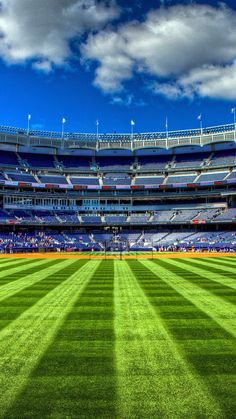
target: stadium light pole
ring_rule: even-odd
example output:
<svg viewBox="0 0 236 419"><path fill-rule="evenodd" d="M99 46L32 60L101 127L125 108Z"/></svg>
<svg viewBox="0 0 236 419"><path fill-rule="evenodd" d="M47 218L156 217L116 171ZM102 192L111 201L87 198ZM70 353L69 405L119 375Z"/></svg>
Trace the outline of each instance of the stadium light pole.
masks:
<svg viewBox="0 0 236 419"><path fill-rule="evenodd" d="M99 132L99 121L97 118L96 123L96 136L98 142Z"/></svg>
<svg viewBox="0 0 236 419"><path fill-rule="evenodd" d="M27 135L29 135L30 131L30 126L31 114L28 114L28 118L27 131Z"/></svg>
<svg viewBox="0 0 236 419"><path fill-rule="evenodd" d="M131 122L131 138L132 150L133 148L133 143L134 135L134 131L135 121L133 120L131 120L130 124Z"/></svg>
<svg viewBox="0 0 236 419"><path fill-rule="evenodd" d="M202 136L203 132L202 117L202 113L198 115L197 119L199 120L200 126L200 144L202 147Z"/></svg>
<svg viewBox="0 0 236 419"><path fill-rule="evenodd" d="M66 122L66 120L63 116L62 121L62 129L61 134L63 140L64 137L64 126Z"/></svg>
<svg viewBox="0 0 236 419"><path fill-rule="evenodd" d="M166 131L166 149L168 149L168 139L169 135L168 126L168 118L166 115L166 121L165 125Z"/></svg>
<svg viewBox="0 0 236 419"><path fill-rule="evenodd" d="M236 108L235 107L231 109L231 112L233 115L234 128L236 131Z"/></svg>
<svg viewBox="0 0 236 419"><path fill-rule="evenodd" d="M61 140L62 145L61 143L62 148L64 148L64 126L66 122L66 120L63 116L61 123L62 121L62 127L61 136L62 142Z"/></svg>

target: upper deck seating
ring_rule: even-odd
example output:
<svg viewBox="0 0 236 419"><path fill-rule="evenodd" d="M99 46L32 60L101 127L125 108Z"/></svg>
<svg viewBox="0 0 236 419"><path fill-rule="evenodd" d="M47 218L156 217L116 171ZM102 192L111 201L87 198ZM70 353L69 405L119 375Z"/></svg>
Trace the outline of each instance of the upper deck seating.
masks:
<svg viewBox="0 0 236 419"><path fill-rule="evenodd" d="M166 166L170 163L173 157L171 156L139 156L138 158L138 162L140 166L140 170L142 171L143 169L144 171L151 170L160 171L165 170Z"/></svg>
<svg viewBox="0 0 236 419"><path fill-rule="evenodd" d="M228 177L227 176L227 180L234 180L232 179L236 180L236 171L232 171Z"/></svg>
<svg viewBox="0 0 236 419"><path fill-rule="evenodd" d="M206 153L198 153L188 154L178 155L178 153L175 157L175 168L196 168L194 167L198 168L202 167L205 160L209 159L210 155L210 153L208 152Z"/></svg>
<svg viewBox="0 0 236 419"><path fill-rule="evenodd" d="M10 166L19 167L20 165L20 164L17 157L16 153L9 151L5 151L1 150L0 153L0 165L3 166Z"/></svg>
<svg viewBox="0 0 236 419"><path fill-rule="evenodd" d="M40 175L38 176L41 182L41 183L50 184L68 184L66 177L62 175L61 176L47 175Z"/></svg>
<svg viewBox="0 0 236 419"><path fill-rule="evenodd" d="M144 224L148 222L150 218L150 215L148 214L132 214L130 217L130 223L139 224Z"/></svg>
<svg viewBox="0 0 236 419"><path fill-rule="evenodd" d="M181 175L170 175L168 176L166 184L170 184L187 183L193 183L197 175L196 173L189 173L191 174Z"/></svg>
<svg viewBox="0 0 236 419"><path fill-rule="evenodd" d="M202 182L221 181L227 176L228 172L205 172L207 173L202 173L198 179L196 179L196 181L197 183Z"/></svg>
<svg viewBox="0 0 236 419"><path fill-rule="evenodd" d="M7 172L8 177L13 181L24 182L31 182L36 183L36 181L35 177L31 174L26 173L22 173L15 171L17 172Z"/></svg>
<svg viewBox="0 0 236 419"><path fill-rule="evenodd" d="M91 159L91 157L87 156L78 156L72 155L74 156L64 155L58 155L57 158L59 162L60 163L66 168L73 168L79 170L79 169L84 170L89 170L92 162Z"/></svg>
<svg viewBox="0 0 236 419"><path fill-rule="evenodd" d="M83 223L100 224L101 222L101 216L99 215L84 215L82 216L81 217L81 218L83 222Z"/></svg>
<svg viewBox="0 0 236 419"><path fill-rule="evenodd" d="M215 221L226 221L235 220L236 218L236 208L232 208L228 209L222 213L218 215L215 219Z"/></svg>
<svg viewBox="0 0 236 419"><path fill-rule="evenodd" d="M236 165L236 150L223 150L219 151L215 151L213 155L210 162L210 166L231 166Z"/></svg>
<svg viewBox="0 0 236 419"><path fill-rule="evenodd" d="M158 185L162 184L164 180L164 176L137 176L135 180L135 185Z"/></svg>
<svg viewBox="0 0 236 419"><path fill-rule="evenodd" d="M155 212L152 222L166 222L170 221L173 217L175 213L175 210L162 210Z"/></svg>
<svg viewBox="0 0 236 419"><path fill-rule="evenodd" d="M107 215L105 218L107 224L122 224L126 222L127 218L127 216L125 215L119 214L117 215Z"/></svg>
<svg viewBox="0 0 236 419"><path fill-rule="evenodd" d="M99 185L99 179L97 177L93 176L83 177L78 177L72 176L71 175L70 180L73 185Z"/></svg>
<svg viewBox="0 0 236 419"><path fill-rule="evenodd" d="M183 209L185 210L178 210L173 220L173 222L188 222L190 221L198 215L199 211L200 210L188 209L190 210L185 209L187 210Z"/></svg>
<svg viewBox="0 0 236 419"><path fill-rule="evenodd" d="M103 179L103 185L107 186L124 185L130 185L131 183L131 179L129 175L124 174L124 175L118 173L116 174L107 174Z"/></svg>
<svg viewBox="0 0 236 419"><path fill-rule="evenodd" d="M131 166L133 162L133 158L128 156L121 156L117 157L111 156L101 156L96 158L96 161L101 171L111 171L130 170Z"/></svg>
<svg viewBox="0 0 236 419"><path fill-rule="evenodd" d="M24 153L23 153L19 153L20 156L22 160L26 162L28 165L29 166L35 168L55 168L54 161L54 157L53 155L45 154Z"/></svg>

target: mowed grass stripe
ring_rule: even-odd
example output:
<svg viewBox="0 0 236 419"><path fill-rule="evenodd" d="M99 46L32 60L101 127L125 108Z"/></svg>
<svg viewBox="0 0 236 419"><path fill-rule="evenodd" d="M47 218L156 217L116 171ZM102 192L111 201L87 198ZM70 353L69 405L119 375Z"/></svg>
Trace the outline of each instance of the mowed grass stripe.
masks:
<svg viewBox="0 0 236 419"><path fill-rule="evenodd" d="M31 274L10 282L5 285L0 286L0 312L1 310L1 301L5 300L5 299L10 297L24 289L30 286L39 282L47 277L52 274L56 275L57 271L58 271L65 267L70 265L71 261L67 260L60 259L62 260L53 260L44 265L40 268L38 268L37 272Z"/></svg>
<svg viewBox="0 0 236 419"><path fill-rule="evenodd" d="M165 267L168 263L168 269L181 276L185 279L195 284L201 288L208 290L211 293L226 300L233 304L236 304L236 281L232 277L228 278L227 273L225 276L214 272L210 266L206 266L206 268L195 266L195 264L188 261L186 263L182 260L175 260L171 260L159 261L157 265Z"/></svg>
<svg viewBox="0 0 236 419"><path fill-rule="evenodd" d="M18 267L19 268L14 268L14 272L9 273L9 272L2 277L0 277L0 286L1 286L27 276L37 272L45 267L49 265L53 262L55 262L55 258L54 260L48 260L48 259L41 261L41 260L29 265L25 270L25 265L22 269L22 266Z"/></svg>
<svg viewBox="0 0 236 419"><path fill-rule="evenodd" d="M31 260L25 260L27 259L19 260L21 261L15 259L13 264L13 262L12 262L2 267L0 271L0 280L5 276L13 274L13 273L18 271L18 268L21 268L26 267L32 265L36 264L34 263L41 264L39 263L43 261L41 259Z"/></svg>
<svg viewBox="0 0 236 419"><path fill-rule="evenodd" d="M17 260L16 259L12 259L6 258L7 259L0 258L0 266L3 266L7 264L8 262L8 264L13 263Z"/></svg>
<svg viewBox="0 0 236 419"><path fill-rule="evenodd" d="M29 274L29 276L40 271L40 270L45 268L53 262L57 262L56 261L55 259L48 260L50 259L46 259L44 260L40 260L29 266L21 265L12 269L9 268L8 271L4 272L4 275L0 276L0 289L8 284L10 287L11 283L13 285L15 281L20 279L22 278L26 278ZM0 267L0 271L1 273L1 269Z"/></svg>
<svg viewBox="0 0 236 419"><path fill-rule="evenodd" d="M209 270L214 273L218 275L221 275L235 280L236 278L235 268L234 267L226 266L221 266L221 267L215 264L214 258L205 258L200 260L198 259L188 259L182 260L184 259L179 259L180 261L195 267L197 267Z"/></svg>
<svg viewBox="0 0 236 419"><path fill-rule="evenodd" d="M202 315L192 312L192 308L188 309L187 307L183 311L183 313L180 312L180 318L193 319L203 318L206 315L212 318L218 325L229 333L234 338L236 338L236 307L229 302L213 294L208 290L201 288L195 283L188 280L183 276L174 272L173 267L171 264L172 260L169 260L169 263L165 264L160 263L160 261L142 261L153 273L155 275L161 276L164 281L187 299L200 310L202 311ZM176 259L173 263L177 263Z"/></svg>
<svg viewBox="0 0 236 419"><path fill-rule="evenodd" d="M77 265L75 264L68 267L67 265L62 269L47 275L40 281L27 286L17 293L12 295L8 298L1 301L0 306L0 331L4 328L11 322L38 302L42 298L55 288L67 278L69 274L71 275L77 271ZM56 265L58 261L52 260L47 260L47 264L44 264L41 268L39 266L32 268L32 273L38 273L42 270L45 265L49 268ZM21 279L23 275L19 275Z"/></svg>
<svg viewBox="0 0 236 419"><path fill-rule="evenodd" d="M115 265L115 311L116 351L118 382L119 406L119 418L135 419L158 418L198 418L219 418L223 417L219 408L218 403L210 394L207 388L191 370L183 358L161 317L145 294L142 288L143 283L151 283L156 280L154 275L136 261L121 263L117 261ZM159 295L163 294L165 299L167 291L165 285L159 289ZM140 276L142 280L142 286L140 282Z"/></svg>
<svg viewBox="0 0 236 419"><path fill-rule="evenodd" d="M115 340L113 319L114 315L114 261L93 262L88 263L100 263L81 293L76 293L69 311L57 334L29 379L26 387L8 414L7 418L13 418L19 411L23 417L43 418L41 417L60 418L103 418L112 419L116 417L116 375L114 351Z"/></svg>
<svg viewBox="0 0 236 419"><path fill-rule="evenodd" d="M208 258L204 258L205 261L214 262L214 266L215 264L217 268L219 266L234 267L232 268L236 267L236 258L232 257L231 256L231 260L229 260L223 257L218 257L210 258L206 257Z"/></svg>
<svg viewBox="0 0 236 419"><path fill-rule="evenodd" d="M32 398L27 400L22 399L20 395L30 381L30 375L40 362L45 352L52 342L77 298L89 281L99 263L95 261L88 263L85 261L72 261L63 274L64 279L61 283L0 333L0 404L1 408L0 413L0 418L36 418L36 412L31 411L38 396L37 387L32 394ZM50 401L47 395L44 400L40 400L41 406ZM19 406L20 402L25 403L25 410L21 410ZM46 411L41 416L41 418L46 417Z"/></svg>
<svg viewBox="0 0 236 419"><path fill-rule="evenodd" d="M140 262L154 274L153 283L149 282L143 284L153 304L165 322L165 324L191 367L204 381L211 392L219 402L224 413L224 418L234 418L234 413L236 409L236 389L235 382L236 360L236 347L235 343L236 327L236 316L235 307L229 303L213 295L206 291L187 281L183 280L181 276L177 275L158 264L149 261ZM166 297L166 301L158 295L163 285L163 281L167 285L166 292L170 292L172 296ZM143 271L142 276L146 275Z"/></svg>

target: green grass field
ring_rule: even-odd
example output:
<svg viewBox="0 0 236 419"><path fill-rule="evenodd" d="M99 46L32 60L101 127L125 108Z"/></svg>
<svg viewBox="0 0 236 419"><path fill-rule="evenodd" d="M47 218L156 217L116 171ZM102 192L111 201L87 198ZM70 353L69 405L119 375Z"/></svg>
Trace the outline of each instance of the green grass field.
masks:
<svg viewBox="0 0 236 419"><path fill-rule="evenodd" d="M9 419L78 418L136 419L175 418L199 419L206 418L236 418L236 258L218 257L220 258L140 260L101 260L0 259L0 417Z"/></svg>

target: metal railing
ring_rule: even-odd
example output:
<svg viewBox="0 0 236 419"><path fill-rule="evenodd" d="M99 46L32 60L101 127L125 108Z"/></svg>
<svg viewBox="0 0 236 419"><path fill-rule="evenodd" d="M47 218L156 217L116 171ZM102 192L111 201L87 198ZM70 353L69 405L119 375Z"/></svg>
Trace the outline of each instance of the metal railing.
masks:
<svg viewBox="0 0 236 419"><path fill-rule="evenodd" d="M0 126L0 143L5 143L9 144L70 149L83 148L87 148L96 150L111 149L125 149L132 150L151 147L170 148L187 145L197 145L202 146L213 143L221 142L236 141L236 128L235 124L229 124L199 129L183 130L164 132L132 133L112 133L106 134L84 133L71 133L67 132L63 133L51 131L32 130L28 132L28 130L20 128L7 126Z"/></svg>

